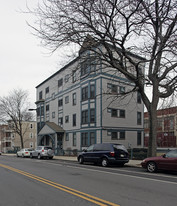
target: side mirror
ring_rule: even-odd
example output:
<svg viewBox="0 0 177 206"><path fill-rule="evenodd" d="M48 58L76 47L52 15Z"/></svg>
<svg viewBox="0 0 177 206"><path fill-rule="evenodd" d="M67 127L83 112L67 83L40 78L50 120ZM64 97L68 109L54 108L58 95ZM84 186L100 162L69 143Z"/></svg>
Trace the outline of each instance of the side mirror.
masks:
<svg viewBox="0 0 177 206"><path fill-rule="evenodd" d="M163 154L162 157L165 158L166 158L166 154Z"/></svg>
<svg viewBox="0 0 177 206"><path fill-rule="evenodd" d="M87 152L87 149L84 149L83 152Z"/></svg>

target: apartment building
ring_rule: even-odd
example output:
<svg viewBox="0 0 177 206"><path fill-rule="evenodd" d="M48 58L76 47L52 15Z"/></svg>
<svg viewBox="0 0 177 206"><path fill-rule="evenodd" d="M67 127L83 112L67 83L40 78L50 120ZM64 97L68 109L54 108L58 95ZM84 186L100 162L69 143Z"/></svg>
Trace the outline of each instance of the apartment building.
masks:
<svg viewBox="0 0 177 206"><path fill-rule="evenodd" d="M173 107L169 108L163 109L157 111L157 146L158 148L162 148L177 147L177 107ZM144 144L147 148L148 144L149 138L149 117L147 112L145 112L144 117L144 133L145 137L144 140Z"/></svg>
<svg viewBox="0 0 177 206"><path fill-rule="evenodd" d="M0 139L1 151L5 153L10 151L14 151L14 152L20 149L21 148L21 144L20 137L13 129L13 122L9 120L8 124L0 125ZM24 144L24 148L35 148L37 145L37 123L34 121L27 122L29 121L27 121L25 122L26 121L22 122L23 138Z"/></svg>
<svg viewBox="0 0 177 206"><path fill-rule="evenodd" d="M38 137L37 144L52 145L55 149L57 155L63 150L71 149L72 150L81 150L92 144L97 143L110 142L123 144L127 147L143 147L144 139L143 127L144 107L140 95L136 92L129 94L123 95L132 89L134 85L120 73L118 73L114 68L106 67L100 62L98 63L93 57L91 51L81 49L78 57L48 78L36 87L37 94L37 98L36 102L37 110ZM132 54L134 58L140 59L142 58Z"/></svg>

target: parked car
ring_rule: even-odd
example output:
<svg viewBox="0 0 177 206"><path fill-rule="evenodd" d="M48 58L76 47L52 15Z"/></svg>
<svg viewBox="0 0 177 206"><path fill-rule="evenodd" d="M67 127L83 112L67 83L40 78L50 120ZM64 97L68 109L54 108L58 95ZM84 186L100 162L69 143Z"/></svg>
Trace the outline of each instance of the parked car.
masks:
<svg viewBox="0 0 177 206"><path fill-rule="evenodd" d="M30 158L34 158L32 157L40 159L43 158L52 159L54 155L54 151L53 151L52 147L46 146L38 146L36 149L30 152Z"/></svg>
<svg viewBox="0 0 177 206"><path fill-rule="evenodd" d="M34 149L30 148L26 148L22 149L16 153L17 157L30 157L30 152Z"/></svg>
<svg viewBox="0 0 177 206"><path fill-rule="evenodd" d="M100 164L104 167L105 167L111 164L118 164L122 166L126 163L130 162L129 161L129 157L127 149L122 145L121 144L105 143L96 144L92 145L85 150L81 153L77 157L80 164L82 164L85 162L91 162L96 164Z"/></svg>
<svg viewBox="0 0 177 206"><path fill-rule="evenodd" d="M143 168L146 168L148 172L150 172L152 173L157 171L160 170L177 171L177 149L173 150L172 150L165 154L161 156L157 157L152 157L144 159L141 164Z"/></svg>
<svg viewBox="0 0 177 206"><path fill-rule="evenodd" d="M0 156L2 154L0 150Z"/></svg>

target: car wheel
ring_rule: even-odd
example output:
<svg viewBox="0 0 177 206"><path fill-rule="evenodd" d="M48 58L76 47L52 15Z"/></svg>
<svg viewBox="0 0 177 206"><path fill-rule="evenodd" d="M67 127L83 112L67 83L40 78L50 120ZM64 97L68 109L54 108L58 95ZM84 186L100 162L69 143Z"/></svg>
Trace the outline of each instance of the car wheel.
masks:
<svg viewBox="0 0 177 206"><path fill-rule="evenodd" d="M38 159L41 159L41 155L39 153L38 155Z"/></svg>
<svg viewBox="0 0 177 206"><path fill-rule="evenodd" d="M107 159L108 158L104 158L101 160L101 164L103 167L107 167L109 163Z"/></svg>
<svg viewBox="0 0 177 206"><path fill-rule="evenodd" d="M24 158L24 154L22 154L22 158Z"/></svg>
<svg viewBox="0 0 177 206"><path fill-rule="evenodd" d="M84 159L81 155L79 158L79 163L82 164L84 163Z"/></svg>
<svg viewBox="0 0 177 206"><path fill-rule="evenodd" d="M32 153L30 153L30 157L32 160L33 156Z"/></svg>
<svg viewBox="0 0 177 206"><path fill-rule="evenodd" d="M155 162L148 162L147 165L147 171L152 173L157 171L157 166Z"/></svg>
<svg viewBox="0 0 177 206"><path fill-rule="evenodd" d="M18 157L19 157L18 153L17 156Z"/></svg>
<svg viewBox="0 0 177 206"><path fill-rule="evenodd" d="M49 159L53 159L53 157L49 157Z"/></svg>

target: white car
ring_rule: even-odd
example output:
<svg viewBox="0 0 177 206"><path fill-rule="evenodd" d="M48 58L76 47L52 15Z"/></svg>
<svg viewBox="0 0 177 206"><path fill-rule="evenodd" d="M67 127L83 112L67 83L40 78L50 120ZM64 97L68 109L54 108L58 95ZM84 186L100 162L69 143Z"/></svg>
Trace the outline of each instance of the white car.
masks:
<svg viewBox="0 0 177 206"><path fill-rule="evenodd" d="M30 152L34 150L31 148L23 148L25 149L21 149L21 150L17 152L17 157L30 157Z"/></svg>

